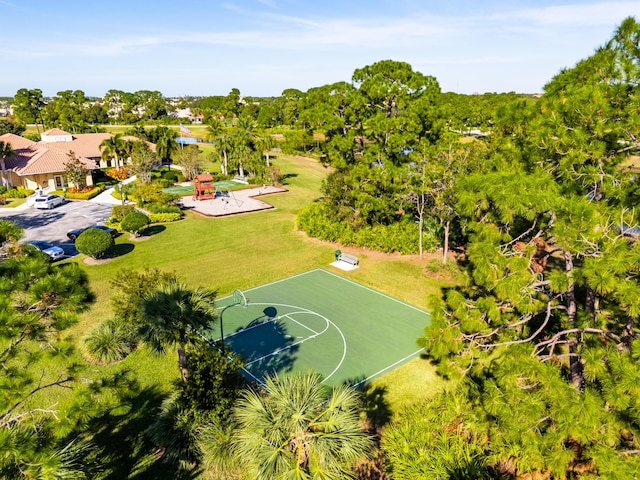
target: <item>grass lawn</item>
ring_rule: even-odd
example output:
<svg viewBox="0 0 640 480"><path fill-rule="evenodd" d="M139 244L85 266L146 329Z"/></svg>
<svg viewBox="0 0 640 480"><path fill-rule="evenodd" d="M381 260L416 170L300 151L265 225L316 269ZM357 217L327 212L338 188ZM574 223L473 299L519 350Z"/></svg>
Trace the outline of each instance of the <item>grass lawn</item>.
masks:
<svg viewBox="0 0 640 480"><path fill-rule="evenodd" d="M125 268L141 269L147 266L174 272L192 286L203 286L216 290L220 298L236 289L244 290L316 268L327 268L334 259L334 252L337 247L359 256L361 268L344 274L357 282L429 311L429 296L438 294L444 283L433 280L423 274L428 261L412 256L389 255L331 244L308 238L296 229L296 216L303 207L320 196L321 183L327 172L316 160L279 154L272 160L285 177L287 192L264 197L275 209L249 214L218 218L207 218L189 211L184 220L161 226L155 234L143 241L131 241L126 233L117 239L117 247L123 254L102 265L86 265L82 256L73 259L87 272L96 300L77 324L65 332L68 337L77 340L111 315L110 297L118 292L111 291L110 281ZM142 348L119 364L91 368L95 373L128 370L148 396L131 398L131 409L120 417L113 415L106 419L100 442L109 443L108 428L116 430L119 450L124 448L133 453L127 458L120 459L116 470L105 473L104 478L125 478L145 455L152 455L152 448L141 433L151 421L162 398L178 375L176 352L172 351L157 357ZM372 382L369 391L376 395L382 393L381 399L390 418L409 402L430 395L444 384L427 360L416 358ZM153 478L173 478L170 469L157 469L153 461L143 475L153 471Z"/></svg>
<svg viewBox="0 0 640 480"><path fill-rule="evenodd" d="M8 198L6 199L5 199L4 203L0 204L0 208L14 208L25 203L27 199L23 198Z"/></svg>

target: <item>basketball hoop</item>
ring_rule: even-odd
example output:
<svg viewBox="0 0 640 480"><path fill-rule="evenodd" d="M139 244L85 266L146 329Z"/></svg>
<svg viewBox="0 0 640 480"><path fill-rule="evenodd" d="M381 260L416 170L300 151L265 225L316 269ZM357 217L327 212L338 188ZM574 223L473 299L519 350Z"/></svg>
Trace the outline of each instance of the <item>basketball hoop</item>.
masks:
<svg viewBox="0 0 640 480"><path fill-rule="evenodd" d="M248 306L248 300L242 291L238 290L235 290L233 294L234 305L239 305L245 308Z"/></svg>

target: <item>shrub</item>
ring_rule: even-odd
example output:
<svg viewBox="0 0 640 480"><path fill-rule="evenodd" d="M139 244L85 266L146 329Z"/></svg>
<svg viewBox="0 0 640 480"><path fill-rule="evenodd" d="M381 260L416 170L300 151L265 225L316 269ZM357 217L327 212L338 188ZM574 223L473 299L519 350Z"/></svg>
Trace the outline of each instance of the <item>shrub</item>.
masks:
<svg viewBox="0 0 640 480"><path fill-rule="evenodd" d="M121 228L126 231L133 233L135 236L139 236L141 232L150 222L149 217L143 213L135 210L126 215L121 222Z"/></svg>
<svg viewBox="0 0 640 480"><path fill-rule="evenodd" d="M28 189L21 186L17 186L16 189L19 192L23 194L24 194L25 197L27 197L34 194L35 192L36 191L32 189ZM22 198L24 197L19 197Z"/></svg>
<svg viewBox="0 0 640 480"><path fill-rule="evenodd" d="M115 167L107 169L106 174L107 176L119 181L125 180L131 176L130 168L126 166L122 166L120 167Z"/></svg>
<svg viewBox="0 0 640 480"><path fill-rule="evenodd" d="M4 194L5 197L10 198L26 198L28 195L23 191L16 188L8 188Z"/></svg>
<svg viewBox="0 0 640 480"><path fill-rule="evenodd" d="M89 200L89 199L93 198L103 191L105 187L95 187L89 189L86 191L79 192L75 192L68 190L67 191L64 196L69 199Z"/></svg>
<svg viewBox="0 0 640 480"><path fill-rule="evenodd" d="M121 222L127 214L135 210L135 205L129 204L124 204L124 210L122 205L113 206L111 210L111 218L117 223Z"/></svg>
<svg viewBox="0 0 640 480"><path fill-rule="evenodd" d="M181 208L176 205L151 204L153 205L147 205L146 208L148 210L152 213L182 213Z"/></svg>
<svg viewBox="0 0 640 480"><path fill-rule="evenodd" d="M333 242L367 248L388 253L414 254L418 252L419 235L414 222L400 222L387 225L363 226L357 227L345 222L338 222L331 218L325 205L321 203L315 203L308 206L300 212L298 219L298 227L310 236ZM425 229L423 236L423 247L430 251L438 245L438 238L436 232L432 229Z"/></svg>
<svg viewBox="0 0 640 480"><path fill-rule="evenodd" d="M182 218L182 213L166 212L168 213L152 213L148 216L150 223L167 223L177 221Z"/></svg>
<svg viewBox="0 0 640 480"><path fill-rule="evenodd" d="M175 182L171 179L162 178L157 180L154 182L162 188L169 188L174 186Z"/></svg>
<svg viewBox="0 0 640 480"><path fill-rule="evenodd" d="M177 182L178 178L178 173L173 170L169 170L169 171L162 173L162 178L169 180L170 180L174 183Z"/></svg>
<svg viewBox="0 0 640 480"><path fill-rule="evenodd" d="M176 196L168 193L162 192L162 187L157 184L153 183L151 184L145 185L138 188L130 194L130 197L137 202L141 202L143 198L145 204L151 203L168 205L172 204Z"/></svg>
<svg viewBox="0 0 640 480"><path fill-rule="evenodd" d="M79 252L94 258L101 258L108 250L112 248L115 242L111 235L107 232L103 230L95 228L90 228L81 233L76 239L75 244L76 248Z"/></svg>
<svg viewBox="0 0 640 480"><path fill-rule="evenodd" d="M174 183L181 182L185 181L185 177L183 173L179 170L171 169L172 170L162 172L162 174L161 174L164 179L168 179L173 181Z"/></svg>
<svg viewBox="0 0 640 480"><path fill-rule="evenodd" d="M122 360L127 357L135 347L137 342L137 337L134 329L129 326L121 319L117 317L102 322L97 328L90 331L84 338L84 342L88 352L93 359L100 363L112 363Z"/></svg>

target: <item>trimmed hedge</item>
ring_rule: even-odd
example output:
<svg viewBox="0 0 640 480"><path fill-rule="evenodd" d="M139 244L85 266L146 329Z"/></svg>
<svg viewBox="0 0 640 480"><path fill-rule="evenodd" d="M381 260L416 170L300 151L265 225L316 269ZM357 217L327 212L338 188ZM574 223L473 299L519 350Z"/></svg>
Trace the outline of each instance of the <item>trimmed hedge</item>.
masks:
<svg viewBox="0 0 640 480"><path fill-rule="evenodd" d="M404 222L386 225L367 226L356 228L347 223L334 221L330 217L327 207L321 203L313 203L302 210L298 217L298 227L310 236L348 246L353 246L366 248L387 253L413 254L418 253L419 233L414 222ZM427 250L433 250L439 244L438 239L434 232L424 231L423 236L423 247Z"/></svg>
<svg viewBox="0 0 640 480"><path fill-rule="evenodd" d="M150 222L149 217L143 213L135 210L126 215L122 220L120 224L121 228L126 231L130 232L137 236L139 236L144 229Z"/></svg>
<svg viewBox="0 0 640 480"><path fill-rule="evenodd" d="M111 235L107 232L103 230L95 228L90 228L81 233L75 240L75 246L78 251L93 258L101 258L110 249L114 246L115 242Z"/></svg>
<svg viewBox="0 0 640 480"><path fill-rule="evenodd" d="M3 186L0 186L0 196L7 198L15 198L13 199L25 198L35 193L35 190L27 189L21 186L15 187L7 188Z"/></svg>
<svg viewBox="0 0 640 480"><path fill-rule="evenodd" d="M85 192L72 192L66 191L64 194L65 197L69 199L88 200L95 197L103 191L104 191L104 187L100 186L97 186L89 191Z"/></svg>
<svg viewBox="0 0 640 480"><path fill-rule="evenodd" d="M168 212L166 213L150 213L148 216L150 223L167 223L177 221L183 218L181 213L174 213Z"/></svg>
<svg viewBox="0 0 640 480"><path fill-rule="evenodd" d="M175 205L157 204L145 204L145 209L152 213L181 213L181 208Z"/></svg>

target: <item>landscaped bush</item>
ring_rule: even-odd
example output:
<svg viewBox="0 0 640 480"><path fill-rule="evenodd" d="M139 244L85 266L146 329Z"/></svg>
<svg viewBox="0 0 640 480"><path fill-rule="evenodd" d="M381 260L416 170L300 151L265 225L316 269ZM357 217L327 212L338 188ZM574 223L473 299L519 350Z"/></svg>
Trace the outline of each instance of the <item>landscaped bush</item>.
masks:
<svg viewBox="0 0 640 480"><path fill-rule="evenodd" d="M170 212L166 213L150 213L148 217L151 224L152 223L167 223L177 221L182 218L182 213L175 213Z"/></svg>
<svg viewBox="0 0 640 480"><path fill-rule="evenodd" d="M124 209L122 205L113 206L111 210L111 220L117 223L121 222L127 214L135 210L135 205L131 204L124 204Z"/></svg>
<svg viewBox="0 0 640 480"><path fill-rule="evenodd" d="M176 182L174 180L165 178L161 178L159 179L154 181L154 183L158 185L162 188L169 188L174 186Z"/></svg>
<svg viewBox="0 0 640 480"><path fill-rule="evenodd" d="M171 180L175 184L178 180L178 173L174 170L170 170L163 173L162 174L162 178L167 180Z"/></svg>
<svg viewBox="0 0 640 480"><path fill-rule="evenodd" d="M321 203L314 203L302 210L298 217L298 227L310 236L325 240L342 244L368 248L387 253L398 252L402 254L414 254L418 252L419 234L415 223L409 222L392 224L387 226L383 225L356 227L344 222L337 222L330 218L325 206ZM423 232L423 247L427 250L433 250L438 244L438 239L435 231L428 230Z"/></svg>
<svg viewBox="0 0 640 480"><path fill-rule="evenodd" d="M17 188L12 188L6 189L6 191L1 193L3 197L4 196L8 198L25 198L30 195L34 193L32 190L27 190L20 187Z"/></svg>
<svg viewBox="0 0 640 480"><path fill-rule="evenodd" d="M137 336L135 330L121 319L116 317L103 322L96 328L92 330L84 337L84 341L87 351L94 361L103 364L116 362L122 360L128 356L135 347L137 343Z"/></svg>
<svg viewBox="0 0 640 480"><path fill-rule="evenodd" d="M234 176L235 175L229 174L224 174L220 172L212 172L211 174L213 177L215 182L233 180Z"/></svg>
<svg viewBox="0 0 640 480"><path fill-rule="evenodd" d="M164 179L168 179L173 181L174 183L181 182L185 181L185 177L183 173L179 170L171 169L172 170L162 172L162 176Z"/></svg>
<svg viewBox="0 0 640 480"><path fill-rule="evenodd" d="M140 186L130 193L129 197L137 202L141 202L145 204L160 204L169 205L173 204L176 196L162 191L162 187L157 184L154 183Z"/></svg>
<svg viewBox="0 0 640 480"><path fill-rule="evenodd" d="M66 198L71 199L88 200L95 197L103 191L105 187L97 186L86 191L78 192L74 192L67 190L64 195Z"/></svg>
<svg viewBox="0 0 640 480"><path fill-rule="evenodd" d="M146 209L152 213L182 213L181 208L176 205L150 204L152 205L146 205Z"/></svg>
<svg viewBox="0 0 640 480"><path fill-rule="evenodd" d="M95 228L90 228L81 233L76 239L75 246L78 251L93 258L100 258L114 246L114 240L110 234L103 230Z"/></svg>
<svg viewBox="0 0 640 480"><path fill-rule="evenodd" d="M126 215L120 224L121 228L126 231L133 233L135 236L139 236L144 229L150 222L149 217L143 213L135 210Z"/></svg>

